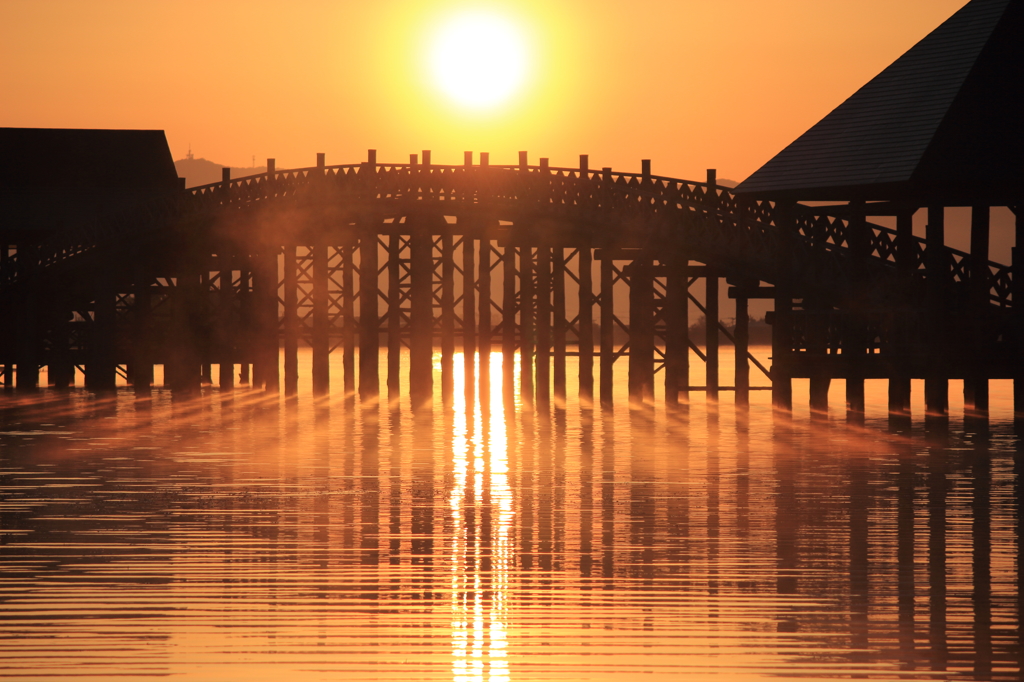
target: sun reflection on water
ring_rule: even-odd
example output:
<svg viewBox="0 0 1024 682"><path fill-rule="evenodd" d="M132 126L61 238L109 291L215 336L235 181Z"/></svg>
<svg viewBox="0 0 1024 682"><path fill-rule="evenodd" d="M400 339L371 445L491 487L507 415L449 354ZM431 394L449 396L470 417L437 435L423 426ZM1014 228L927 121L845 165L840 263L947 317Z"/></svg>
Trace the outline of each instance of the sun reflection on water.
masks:
<svg viewBox="0 0 1024 682"><path fill-rule="evenodd" d="M507 629L510 571L514 570L512 532L513 500L508 478L508 456L506 422L502 412L489 410L489 405L500 405L502 393L502 357L492 353L489 363L489 394L479 395L488 388L481 382L479 357L475 358L472 377L466 377L464 355L457 354L454 364L455 386L467 386L467 391L456 391L453 408L455 414L452 449L454 478L450 499L453 529L451 565L453 681L458 682L506 682L510 679Z"/></svg>

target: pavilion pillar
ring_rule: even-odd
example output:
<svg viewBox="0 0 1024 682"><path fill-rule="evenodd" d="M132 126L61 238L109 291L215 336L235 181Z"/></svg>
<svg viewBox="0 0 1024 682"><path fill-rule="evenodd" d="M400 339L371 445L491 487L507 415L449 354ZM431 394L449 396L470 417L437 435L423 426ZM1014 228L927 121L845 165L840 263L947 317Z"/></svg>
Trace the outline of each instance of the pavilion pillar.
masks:
<svg viewBox="0 0 1024 682"><path fill-rule="evenodd" d="M593 309L592 252L590 245L586 244L580 247L578 254L579 287L578 300L579 311L578 316L578 348L579 398L582 406L592 405L594 392L593 369L594 342L593 337Z"/></svg>
<svg viewBox="0 0 1024 682"><path fill-rule="evenodd" d="M948 416L948 376L944 368L948 359L948 348L945 342L948 325L945 318L947 314L944 302L948 276L948 263L944 242L944 206L929 206L927 210L926 245L926 267L928 307L930 322L929 335L933 341L929 348L925 386L926 413L931 416L944 417Z"/></svg>
<svg viewBox="0 0 1024 682"><path fill-rule="evenodd" d="M1015 348L1012 350L1017 358L1024 357L1024 204L1012 207L1015 214L1015 245L1012 250L1012 272L1013 300L1015 304L1012 309ZM1024 362L1015 362L1013 368L1013 382L1014 412L1015 420L1019 422L1024 421Z"/></svg>
<svg viewBox="0 0 1024 682"><path fill-rule="evenodd" d="M971 331L966 373L963 386L965 412L973 416L987 416L989 408L988 352L987 315L990 273L988 268L990 235L990 208L986 205L972 206L971 215L969 291L970 311L969 327Z"/></svg>
<svg viewBox="0 0 1024 682"><path fill-rule="evenodd" d="M847 416L856 421L862 420L865 409L865 374L864 363L868 345L865 323L854 310L845 316L846 322L843 338L843 355L847 356L845 363ZM848 234L847 241L854 263L854 276L858 284L864 284L866 277L866 262L870 252L870 237L866 221L864 201L855 201L850 203L851 213L847 227Z"/></svg>
<svg viewBox="0 0 1024 682"><path fill-rule="evenodd" d="M610 407L613 403L613 364L615 359L614 336L614 300L613 296L614 282L613 262L609 254L605 254L605 258L601 259L600 270L600 363L599 394L601 406Z"/></svg>
<svg viewBox="0 0 1024 682"><path fill-rule="evenodd" d="M312 331L311 335L312 355L312 387L314 396L324 396L330 393L330 328L328 283L329 279L329 246L322 236L318 243L311 247L312 251L311 295L312 301Z"/></svg>
<svg viewBox="0 0 1024 682"><path fill-rule="evenodd" d="M222 390L233 390L235 381L234 372L236 337L236 321L234 317L235 301L236 297L233 277L234 255L221 248L218 261L219 301L218 309L219 313L216 324L220 365L219 370L219 385ZM285 262L286 300L286 372L288 359L287 346L287 285L289 266L286 248ZM294 258L294 247L291 254Z"/></svg>
<svg viewBox="0 0 1024 682"><path fill-rule="evenodd" d="M911 331L907 322L903 320L894 320L892 332L894 336L892 345L895 356L888 359L889 383L888 397L890 414L897 416L908 416L910 411L911 393L911 377L912 371L909 342L909 335ZM905 212L897 215L896 258L896 265L902 279L909 284L913 277L915 261L913 230L913 212Z"/></svg>
<svg viewBox="0 0 1024 682"><path fill-rule="evenodd" d="M115 388L116 374L115 345L116 325L116 288L112 270L106 267L100 267L93 273L94 295L94 319L89 361L86 366L86 386L92 390L111 390Z"/></svg>
<svg viewBox="0 0 1024 682"><path fill-rule="evenodd" d="M792 411L792 385L790 359L792 351L792 297L784 286L776 285L776 291L772 323L772 363L770 371L772 383L772 401L775 408L786 411Z"/></svg>

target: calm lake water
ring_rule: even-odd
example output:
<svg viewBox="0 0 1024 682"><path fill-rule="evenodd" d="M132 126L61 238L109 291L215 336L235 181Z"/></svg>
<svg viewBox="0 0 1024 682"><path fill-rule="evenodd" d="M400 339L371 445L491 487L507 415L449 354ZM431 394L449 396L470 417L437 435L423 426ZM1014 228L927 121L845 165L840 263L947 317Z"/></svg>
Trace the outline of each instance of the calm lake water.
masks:
<svg viewBox="0 0 1024 682"><path fill-rule="evenodd" d="M913 422L891 426L885 414L885 382L868 382L868 417L863 427L845 424L841 381L834 384L829 420L809 418L805 385L797 383L793 418L772 415L769 392L754 392L749 414L734 410L729 392L710 410L699 393L686 411L627 407L624 362L618 368L615 410L584 410L572 398L565 409L534 414L502 401L500 356L493 356L490 396L456 394L453 410L361 405L340 395L315 403L306 382L292 402L243 388L181 402L160 389L141 401L126 387L113 396L46 391L19 401L0 393L0 676L4 679L172 677L193 680L446 680L823 679L1019 680L1021 665L1020 612L1021 442L1012 425L1009 384L993 381L991 421L965 425L956 398L948 425L923 423L918 383ZM341 357L334 364L335 385L340 386Z"/></svg>

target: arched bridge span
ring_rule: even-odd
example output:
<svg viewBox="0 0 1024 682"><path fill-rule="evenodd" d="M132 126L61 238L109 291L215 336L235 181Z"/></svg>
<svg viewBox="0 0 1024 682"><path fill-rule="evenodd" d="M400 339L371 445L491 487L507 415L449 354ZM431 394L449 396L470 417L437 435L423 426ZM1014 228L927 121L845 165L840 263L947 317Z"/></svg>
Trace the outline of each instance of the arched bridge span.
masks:
<svg viewBox="0 0 1024 682"><path fill-rule="evenodd" d="M338 346L347 354L345 388L355 390L354 349L360 347L360 391L376 394L375 349L383 333L395 355L403 343L423 364L422 338L436 337L449 355L457 337L469 351L500 339L505 352L518 349L540 364L529 370L528 390L545 402L552 381L556 399L565 394L565 344L580 355L580 395L593 395L592 353L607 377L616 358L629 356L631 392L640 399L653 395L654 372L664 369L668 399L688 392L691 350L708 363L706 390L717 395L717 331L713 323L702 347L689 337L688 296L713 320L718 320L717 281L725 277L744 312L747 297L776 298L772 380L776 388L794 376L859 378L890 375L919 353L912 334L927 327L918 304L938 292L948 308L971 292L984 291L984 323L992 340L1008 339L1006 315L1014 300L1010 267L972 262L970 256L867 221L870 207L851 205L842 218L796 204L748 200L713 182L701 182L580 167L401 164L379 164L372 158L364 163L276 171L199 187L64 231L41 245L11 253L0 268L6 298L35 309L32 338L6 339L6 364L29 368L47 365L60 381L74 365L91 366L95 386L109 385L120 365L144 386L155 361L170 368L171 382L184 388L198 383L204 366L220 361L222 383L231 384L235 366L253 364L260 383L276 388L278 371L270 356L284 338L286 390L292 383L289 355L302 337L315 348L314 386L326 391L325 355ZM621 320L612 306L615 284L630 286L629 320ZM188 332L172 344L146 341L160 325ZM744 320L727 333L746 363ZM565 315L566 281L578 287L575 318ZM690 283L705 278L708 294L703 304L688 295ZM734 387L744 400L750 384L738 362ZM591 291L591 260L599 260L601 291ZM429 384L428 370L420 368L410 387ZM77 338L60 321L74 310ZM500 269L504 274L500 289L489 280Z"/></svg>

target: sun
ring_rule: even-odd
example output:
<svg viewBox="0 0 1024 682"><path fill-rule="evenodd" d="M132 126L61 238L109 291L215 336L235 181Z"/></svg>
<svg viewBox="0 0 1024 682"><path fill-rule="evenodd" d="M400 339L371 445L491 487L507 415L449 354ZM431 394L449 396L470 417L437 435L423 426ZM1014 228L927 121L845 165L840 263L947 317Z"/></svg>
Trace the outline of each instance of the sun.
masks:
<svg viewBox="0 0 1024 682"><path fill-rule="evenodd" d="M511 21L497 14L476 12L457 15L443 24L433 40L430 53L430 67L433 78L442 92L461 105L475 109L487 109L504 102L520 88L526 75L528 58L523 37Z"/></svg>

